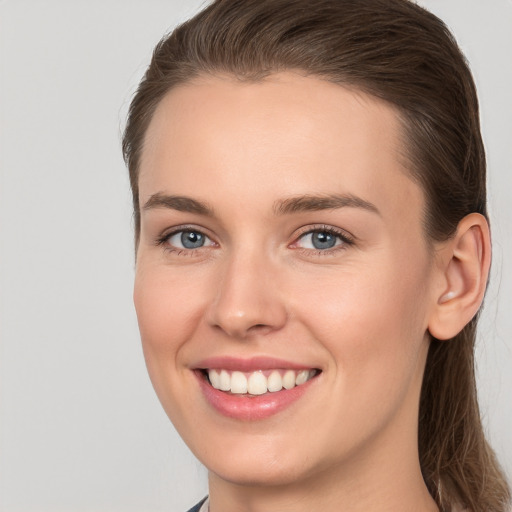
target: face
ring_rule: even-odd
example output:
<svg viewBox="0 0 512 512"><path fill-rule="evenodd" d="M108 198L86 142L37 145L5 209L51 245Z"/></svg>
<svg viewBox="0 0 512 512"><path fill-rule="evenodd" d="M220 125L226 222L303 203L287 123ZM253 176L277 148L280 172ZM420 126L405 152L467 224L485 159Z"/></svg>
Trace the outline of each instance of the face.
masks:
<svg viewBox="0 0 512 512"><path fill-rule="evenodd" d="M146 362L152 382L164 409L187 444L212 473L224 481L259 484L296 482L331 472L347 471L392 454L396 460L415 449L419 393L428 345L427 335L432 267L422 224L423 193L408 176L400 157L400 125L394 109L374 98L315 78L289 73L276 74L258 83L240 83L228 77L208 77L173 89L158 106L148 130L140 168L141 227L134 296Z"/></svg>

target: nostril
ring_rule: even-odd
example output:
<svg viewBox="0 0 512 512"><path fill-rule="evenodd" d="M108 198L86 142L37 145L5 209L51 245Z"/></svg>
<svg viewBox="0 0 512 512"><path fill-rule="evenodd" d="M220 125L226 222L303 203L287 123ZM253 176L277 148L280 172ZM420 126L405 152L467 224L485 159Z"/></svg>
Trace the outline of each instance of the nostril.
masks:
<svg viewBox="0 0 512 512"><path fill-rule="evenodd" d="M264 324L256 324L252 326L247 330L247 334L253 333L264 334L273 330L271 326Z"/></svg>

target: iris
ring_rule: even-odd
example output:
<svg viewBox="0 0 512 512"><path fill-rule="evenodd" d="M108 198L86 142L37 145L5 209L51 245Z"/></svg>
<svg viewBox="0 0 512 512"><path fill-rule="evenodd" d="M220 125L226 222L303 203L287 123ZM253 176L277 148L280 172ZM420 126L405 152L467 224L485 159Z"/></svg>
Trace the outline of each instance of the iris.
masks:
<svg viewBox="0 0 512 512"><path fill-rule="evenodd" d="M311 235L311 242L315 249L329 249L335 246L338 237L335 234L324 231L314 232Z"/></svg>
<svg viewBox="0 0 512 512"><path fill-rule="evenodd" d="M191 249L199 248L203 246L205 242L205 236L199 232L189 231L182 231L180 239L182 244L184 248Z"/></svg>

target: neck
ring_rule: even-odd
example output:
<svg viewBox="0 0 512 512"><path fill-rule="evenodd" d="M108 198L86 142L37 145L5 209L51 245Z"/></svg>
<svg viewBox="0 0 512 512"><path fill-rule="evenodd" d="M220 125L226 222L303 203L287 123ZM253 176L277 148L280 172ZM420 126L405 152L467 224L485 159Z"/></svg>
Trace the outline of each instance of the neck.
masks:
<svg viewBox="0 0 512 512"><path fill-rule="evenodd" d="M210 512L304 512L314 510L353 512L438 512L438 508L426 488L417 459L410 461L404 458L402 453L394 453L391 458L384 456L377 461L372 456L372 461L361 459L319 472L303 480L275 485L240 484L226 481L214 474L209 474L210 502Z"/></svg>
<svg viewBox="0 0 512 512"><path fill-rule="evenodd" d="M337 464L314 468L301 478L283 476L279 482L233 482L211 472L209 476L210 500L210 512L292 512L329 511L333 510L345 512L438 512L437 506L427 489L420 469L417 438L417 425L418 411L406 405L379 435L365 443L364 448L359 447ZM420 400L413 397L416 403Z"/></svg>
<svg viewBox="0 0 512 512"><path fill-rule="evenodd" d="M226 481L213 474L209 474L210 502L210 512L304 512L314 510L353 512L438 512L438 508L427 490L419 468L414 468L404 465L400 471L389 472L375 468L371 477L367 475L363 478L356 472L349 473L342 468L321 472L310 478L297 482L279 485L242 485Z"/></svg>

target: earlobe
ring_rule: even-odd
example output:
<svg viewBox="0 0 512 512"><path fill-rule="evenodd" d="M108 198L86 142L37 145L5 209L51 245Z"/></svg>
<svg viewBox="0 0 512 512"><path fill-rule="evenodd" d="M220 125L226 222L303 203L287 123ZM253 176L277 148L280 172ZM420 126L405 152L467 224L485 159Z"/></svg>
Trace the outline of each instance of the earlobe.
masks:
<svg viewBox="0 0 512 512"><path fill-rule="evenodd" d="M491 248L489 228L487 221L483 215L472 213L462 219L453 238L448 241L440 250L438 271L441 275L440 284L435 293L435 302L430 319L428 328L431 335L440 340L450 339L457 335L474 316L482 303L485 292L491 257Z"/></svg>

